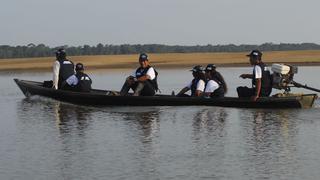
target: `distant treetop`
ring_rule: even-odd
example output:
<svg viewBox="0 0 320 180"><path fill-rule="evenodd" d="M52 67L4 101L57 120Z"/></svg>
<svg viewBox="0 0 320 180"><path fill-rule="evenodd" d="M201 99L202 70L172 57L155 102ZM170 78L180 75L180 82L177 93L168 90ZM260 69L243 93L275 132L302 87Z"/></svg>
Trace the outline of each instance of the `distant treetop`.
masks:
<svg viewBox="0 0 320 180"><path fill-rule="evenodd" d="M262 51L278 51L301 50L320 50L320 45L313 43L302 43L298 44L286 43L275 44L271 43L266 43L259 45L245 45L247 44L237 45L232 44L224 45L210 45L212 44L205 45L185 46L175 45L173 46L157 44L143 44L145 45L137 44L132 45L128 44L118 45L106 44L104 45L100 43L95 46L86 45L74 47L72 46L67 46L51 47L41 44L36 45L32 43L27 44L29 45L20 46L16 46L0 45L0 59L11 58L20 58L43 57L47 57L54 56L54 53L57 49L62 47L65 48L68 56L95 55L108 55L131 54L137 54L142 52L151 53L184 53L207 52L245 52L249 51L253 49L258 49Z"/></svg>

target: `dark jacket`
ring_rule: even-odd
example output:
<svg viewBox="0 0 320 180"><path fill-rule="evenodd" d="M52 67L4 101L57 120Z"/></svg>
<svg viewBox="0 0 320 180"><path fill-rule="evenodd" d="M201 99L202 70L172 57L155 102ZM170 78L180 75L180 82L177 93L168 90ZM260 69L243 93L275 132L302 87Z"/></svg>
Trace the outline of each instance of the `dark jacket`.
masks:
<svg viewBox="0 0 320 180"><path fill-rule="evenodd" d="M137 79L138 78L139 78L147 74L148 70L152 67L150 66L149 66L145 68L140 67L137 69L135 73ZM152 80L147 80L152 84L152 88L153 87L155 91L158 91L159 87L158 89L158 84L157 80L158 72L153 68L155 72L155 78Z"/></svg>
<svg viewBox="0 0 320 180"><path fill-rule="evenodd" d="M261 89L260 96L269 96L272 90L272 80L270 72L267 68L265 64L263 63L258 64L256 65L259 66L261 68L262 72L261 85ZM256 83L256 79L254 71L253 73L252 86L255 87Z"/></svg>
<svg viewBox="0 0 320 180"><path fill-rule="evenodd" d="M60 65L59 74L59 76L58 87L61 88L61 84L68 78L74 74L74 66L73 62L66 59L64 60L60 60L58 61Z"/></svg>
<svg viewBox="0 0 320 180"><path fill-rule="evenodd" d="M76 76L78 80L78 84L75 87L76 90L82 92L90 92L91 88L92 81L90 77L86 74L82 72L78 72L77 71Z"/></svg>

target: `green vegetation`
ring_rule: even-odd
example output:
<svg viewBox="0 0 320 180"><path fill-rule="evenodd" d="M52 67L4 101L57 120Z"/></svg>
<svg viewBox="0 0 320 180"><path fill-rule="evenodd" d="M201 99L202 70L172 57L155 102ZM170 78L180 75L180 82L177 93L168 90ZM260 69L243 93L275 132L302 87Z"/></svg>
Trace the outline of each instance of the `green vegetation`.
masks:
<svg viewBox="0 0 320 180"><path fill-rule="evenodd" d="M226 45L207 45L185 46L181 46L177 45L173 46L156 44L152 44L140 45L141 44L131 45L127 44L121 45L104 45L100 43L95 46L91 46L87 45L75 47L63 46L66 49L69 56L97 55L108 55L131 54L135 54L143 52L150 53L192 53L215 52L242 52L249 51L253 49L259 49L263 51L281 51L304 50L320 50L320 45L312 43L290 44L280 43L282 44L265 43L261 45L236 45L232 44ZM0 45L0 59L17 58L47 57L53 56L55 51L58 47L50 47L43 44L36 45L31 43L26 46L16 46Z"/></svg>

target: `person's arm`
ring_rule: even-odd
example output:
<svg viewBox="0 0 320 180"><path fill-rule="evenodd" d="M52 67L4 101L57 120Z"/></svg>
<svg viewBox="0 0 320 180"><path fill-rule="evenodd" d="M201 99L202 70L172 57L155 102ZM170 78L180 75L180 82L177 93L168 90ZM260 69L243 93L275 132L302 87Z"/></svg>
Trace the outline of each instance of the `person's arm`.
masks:
<svg viewBox="0 0 320 180"><path fill-rule="evenodd" d="M244 79L248 79L246 78L251 79L253 78L253 75L251 74L241 74L240 77Z"/></svg>
<svg viewBox="0 0 320 180"><path fill-rule="evenodd" d="M150 67L147 72L146 75L142 76L139 78L137 80L142 82L148 80L153 80L155 77L155 72L153 67Z"/></svg>
<svg viewBox="0 0 320 180"><path fill-rule="evenodd" d="M60 67L60 63L57 61L55 61L53 65L53 87L54 89L58 89L59 73Z"/></svg>
<svg viewBox="0 0 320 180"><path fill-rule="evenodd" d="M143 82L150 79L150 76L149 75L145 75L143 76L142 76L138 78L137 77L137 81Z"/></svg>
<svg viewBox="0 0 320 180"><path fill-rule="evenodd" d="M252 95L252 100L255 101L259 98L261 89L262 79L262 70L260 66L255 66L254 70L255 76L255 93L253 97Z"/></svg>
<svg viewBox="0 0 320 180"><path fill-rule="evenodd" d="M256 101L259 97L261 90L261 78L259 78L255 80L256 84L255 93L253 97L252 98L253 101Z"/></svg>
<svg viewBox="0 0 320 180"><path fill-rule="evenodd" d="M184 94L185 93L191 89L189 87L185 87L181 90L180 91L176 96L180 96Z"/></svg>
<svg viewBox="0 0 320 180"><path fill-rule="evenodd" d="M195 96L197 97L202 96L203 93L205 88L205 82L203 80L199 80L197 86L197 88L195 92Z"/></svg>

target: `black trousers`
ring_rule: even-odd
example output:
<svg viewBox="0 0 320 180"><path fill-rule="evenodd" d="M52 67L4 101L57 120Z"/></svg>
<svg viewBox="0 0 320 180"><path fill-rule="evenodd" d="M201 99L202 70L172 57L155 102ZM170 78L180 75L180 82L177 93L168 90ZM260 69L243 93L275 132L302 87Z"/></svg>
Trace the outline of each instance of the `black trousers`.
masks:
<svg viewBox="0 0 320 180"><path fill-rule="evenodd" d="M245 86L246 87L240 86L242 87L237 87L237 88L238 97L250 97L255 95L255 93L256 89L254 88L249 88ZM261 89L260 96L261 97L267 97L271 94L271 90L269 90Z"/></svg>
<svg viewBox="0 0 320 180"><path fill-rule="evenodd" d="M127 95L128 91L131 89L136 93L141 96L154 96L155 94L155 90L151 82L149 81L139 82L135 82L135 83L131 85L126 81L123 86L120 92L121 95Z"/></svg>

